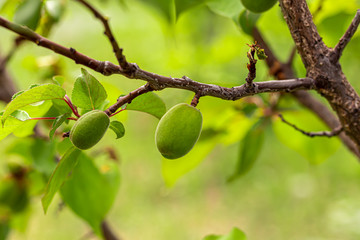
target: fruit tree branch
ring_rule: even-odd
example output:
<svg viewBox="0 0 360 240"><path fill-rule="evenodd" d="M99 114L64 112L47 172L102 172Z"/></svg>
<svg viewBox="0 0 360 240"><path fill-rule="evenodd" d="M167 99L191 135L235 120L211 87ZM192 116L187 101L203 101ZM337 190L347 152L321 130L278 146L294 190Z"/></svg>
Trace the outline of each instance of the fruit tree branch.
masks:
<svg viewBox="0 0 360 240"><path fill-rule="evenodd" d="M83 5L91 11L94 15L97 18L101 21L104 27L105 31L104 33L108 38L111 44L116 57L123 71L128 71L131 66L126 60L125 56L123 54L123 49L119 47L119 46L114 36L108 23L108 18L103 16L101 13L85 0L74 0L77 1Z"/></svg>
<svg viewBox="0 0 360 240"><path fill-rule="evenodd" d="M301 90L290 93L301 104L305 107L313 112L321 120L328 126L332 129L336 129L341 125L339 120L328 107L314 97L309 93ZM253 36L254 40L258 42L262 47L265 51L268 57L266 61L272 75L273 75L280 80L288 78L296 78L291 65L287 64L280 63L275 55L266 42L257 28L254 28L253 32ZM355 155L360 159L360 152L355 144L352 139L347 136L344 132L339 134L339 137L345 146Z"/></svg>
<svg viewBox="0 0 360 240"><path fill-rule="evenodd" d="M306 0L279 0L282 12L298 51L307 72L307 76L312 78L315 82L317 92L326 99L332 108L336 113L341 123L344 128L344 132L354 141L358 150L360 150L360 97L351 85L342 71L340 63L336 60L334 63L333 50L326 46L318 32L311 15Z"/></svg>
<svg viewBox="0 0 360 240"><path fill-rule="evenodd" d="M76 64L81 64L105 75L117 74L121 74L130 79L138 79L147 81L153 90L161 90L165 88L177 88L197 92L201 91L203 96L210 96L228 100L236 100L248 96L260 93L269 92L289 92L302 89L307 90L315 89L314 81L310 78L306 78L290 79L282 82L276 81L270 81L254 83L253 88L246 88L244 85L231 88L227 88L211 84L205 84L194 81L185 76L181 78L175 78L163 76L143 70L133 64L131 64L137 68L133 68L132 72L125 72L118 66L108 61L104 62L98 61L78 52L72 48L67 48L50 40L45 38L25 27L20 26L5 19L0 16L0 26L4 27L22 36L28 40L34 42L38 45L51 50L59 54L74 60Z"/></svg>
<svg viewBox="0 0 360 240"><path fill-rule="evenodd" d="M356 14L347 30L341 38L340 40L333 50L334 54L333 57L333 61L336 62L338 61L341 55L347 44L348 44L355 33L360 23L360 10L357 10Z"/></svg>

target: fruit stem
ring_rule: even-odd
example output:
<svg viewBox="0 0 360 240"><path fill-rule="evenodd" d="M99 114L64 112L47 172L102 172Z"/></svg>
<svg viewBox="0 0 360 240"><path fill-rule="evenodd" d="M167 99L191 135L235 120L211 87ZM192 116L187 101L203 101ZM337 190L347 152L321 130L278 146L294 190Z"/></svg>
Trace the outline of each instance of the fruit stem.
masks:
<svg viewBox="0 0 360 240"><path fill-rule="evenodd" d="M201 96L201 91L198 91L194 96L191 102L191 106L196 107L199 102L199 100Z"/></svg>
<svg viewBox="0 0 360 240"><path fill-rule="evenodd" d="M27 120L55 120L58 118L56 117L39 117L37 118L31 118ZM77 119L73 117L66 118L69 120L74 120L76 121Z"/></svg>
<svg viewBox="0 0 360 240"><path fill-rule="evenodd" d="M66 94L64 99L63 97L63 99L68 105L71 109L72 111L75 115L75 116L80 117L80 116L77 110L77 107L73 105L70 99Z"/></svg>

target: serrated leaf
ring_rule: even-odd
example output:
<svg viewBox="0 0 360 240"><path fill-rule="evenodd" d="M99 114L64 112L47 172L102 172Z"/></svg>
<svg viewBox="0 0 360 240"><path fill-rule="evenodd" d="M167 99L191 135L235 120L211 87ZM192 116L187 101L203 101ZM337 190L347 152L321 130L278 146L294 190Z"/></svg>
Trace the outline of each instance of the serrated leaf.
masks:
<svg viewBox="0 0 360 240"><path fill-rule="evenodd" d="M72 94L72 103L78 107L88 110L97 108L107 99L107 94L104 88L98 80L84 69L81 69L82 74L77 78L75 83Z"/></svg>
<svg viewBox="0 0 360 240"><path fill-rule="evenodd" d="M33 30L35 30L38 26L41 15L41 11L43 2L42 0L25 0L20 4L15 13L14 18L14 22L19 24L24 25Z"/></svg>
<svg viewBox="0 0 360 240"><path fill-rule="evenodd" d="M75 147L70 147L61 159L56 168L52 174L46 187L44 195L42 198L42 204L45 214L55 194L59 189L68 176L71 171L73 170L76 165L78 161L78 158L81 152L81 150L80 150Z"/></svg>
<svg viewBox="0 0 360 240"><path fill-rule="evenodd" d="M148 92L148 93L141 95L133 100L131 103L126 106L127 111L128 110L134 110L144 112L152 115L158 118L159 120L166 112L166 108L165 104L161 98L154 93L152 92Z"/></svg>
<svg viewBox="0 0 360 240"><path fill-rule="evenodd" d="M229 234L223 236L215 235L211 235L207 236L202 240L247 240L247 238L244 232L237 228L233 228Z"/></svg>
<svg viewBox="0 0 360 240"><path fill-rule="evenodd" d="M175 0L176 17L177 19L180 15L182 13L189 9L197 6L204 3L209 0Z"/></svg>
<svg viewBox="0 0 360 240"><path fill-rule="evenodd" d="M243 139L240 143L239 153L239 157L235 171L235 173L227 181L232 181L241 176L245 174L252 168L256 161L261 151L263 145L265 134L265 130L269 119L265 118L262 118L254 124L249 130Z"/></svg>
<svg viewBox="0 0 360 240"><path fill-rule="evenodd" d="M83 153L79 157L78 165L74 169L70 178L65 182L60 191L62 198L69 207L80 217L89 223L89 224L93 229L95 233L100 234L100 229L101 223L112 206L119 188L120 180L119 172L116 165L103 165L103 172L100 172L94 163L94 161Z"/></svg>
<svg viewBox="0 0 360 240"><path fill-rule="evenodd" d="M65 90L59 86L54 84L44 84L46 85L41 85L25 91L21 94L19 95L6 106L4 113L2 117L2 123L4 126L4 123L8 116L16 110L28 105L42 101L46 100L59 99L63 98L65 95Z"/></svg>
<svg viewBox="0 0 360 240"><path fill-rule="evenodd" d="M4 126L0 126L0 140L4 139L7 136L12 133L18 137L24 137L29 135L32 134L34 126L36 125L37 121L37 120L22 121L13 116L10 115L7 119L7 121L2 125ZM31 114L36 114L36 116L41 117L47 112L51 105L50 103L46 103L39 107L34 107L28 106L24 108L25 112L30 115ZM3 114L3 112L0 112L0 118ZM23 118L27 118L26 114Z"/></svg>
<svg viewBox="0 0 360 240"><path fill-rule="evenodd" d="M207 2L207 6L211 9L210 10L219 15L224 17L233 18L237 16L239 16L239 14L243 9L243 7L239 0L211 0Z"/></svg>
<svg viewBox="0 0 360 240"><path fill-rule="evenodd" d="M52 139L55 133L56 129L62 125L62 123L64 123L71 114L70 113L66 113L62 115L57 117L53 124L49 134L50 139Z"/></svg>
<svg viewBox="0 0 360 240"><path fill-rule="evenodd" d="M110 129L114 131L116 135L116 139L118 139L124 136L125 133L125 129L122 123L118 121L111 121L110 125Z"/></svg>

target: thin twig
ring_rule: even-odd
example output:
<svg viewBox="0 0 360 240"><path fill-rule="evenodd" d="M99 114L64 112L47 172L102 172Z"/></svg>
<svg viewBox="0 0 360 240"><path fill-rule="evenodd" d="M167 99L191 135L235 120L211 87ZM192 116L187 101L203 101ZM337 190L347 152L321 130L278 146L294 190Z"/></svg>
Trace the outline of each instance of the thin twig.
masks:
<svg viewBox="0 0 360 240"><path fill-rule="evenodd" d="M105 240L120 240L120 238L116 236L115 235L111 229L109 225L106 221L103 221L101 224L101 230L103 234Z"/></svg>
<svg viewBox="0 0 360 240"><path fill-rule="evenodd" d="M255 50L256 43L253 45L249 45L250 49L247 53L247 56L249 60L249 63L247 64L247 68L249 72L248 71L248 75L246 79L246 87L251 88L253 87L253 81L256 77L256 67L257 59L256 61L255 56L256 48Z"/></svg>
<svg viewBox="0 0 360 240"><path fill-rule="evenodd" d="M108 18L103 16L99 11L86 1L84 0L74 0L77 1L83 5L91 11L94 15L97 18L101 21L103 25L105 30L104 34L106 35L109 40L111 44L116 57L123 71L128 71L131 66L126 60L126 58L123 54L123 49L119 47L119 46L114 36L108 23Z"/></svg>
<svg viewBox="0 0 360 240"><path fill-rule="evenodd" d="M290 54L286 63L286 65L291 66L294 60L296 55L296 50L297 52L295 45L292 49Z"/></svg>
<svg viewBox="0 0 360 240"><path fill-rule="evenodd" d="M312 132L308 132L303 130L299 128L295 125L291 123L284 119L285 118L281 115L283 114L278 114L279 118L280 116L281 121L292 127L296 130L307 136L312 137L318 136L322 136L331 137L339 135L343 130L343 127L341 126L331 131Z"/></svg>
<svg viewBox="0 0 360 240"><path fill-rule="evenodd" d="M332 58L333 62L337 62L346 46L348 44L355 33L360 23L360 10L357 10L357 11L350 25L333 50L333 54Z"/></svg>

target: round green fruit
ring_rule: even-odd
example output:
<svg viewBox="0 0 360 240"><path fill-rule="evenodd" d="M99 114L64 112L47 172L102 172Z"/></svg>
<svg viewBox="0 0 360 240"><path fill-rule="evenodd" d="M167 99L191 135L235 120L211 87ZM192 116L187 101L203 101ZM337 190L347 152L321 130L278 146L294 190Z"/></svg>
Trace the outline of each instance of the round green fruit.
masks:
<svg viewBox="0 0 360 240"><path fill-rule="evenodd" d="M83 150L88 149L92 147L99 142L104 135L108 128L110 123L109 117L103 111L97 110L93 110L85 114L80 117L73 126L70 132L70 139L74 146L78 148Z"/></svg>
<svg viewBox="0 0 360 240"><path fill-rule="evenodd" d="M258 13L264 12L270 9L277 1L278 0L241 0L242 3L245 8L253 12Z"/></svg>
<svg viewBox="0 0 360 240"><path fill-rule="evenodd" d="M157 127L156 132L155 139L157 147L160 152L165 158L172 159L180 158L189 152L193 147L197 141L200 135L202 126L202 115L200 111L194 107L184 103L173 106L163 117L162 117Z"/></svg>

